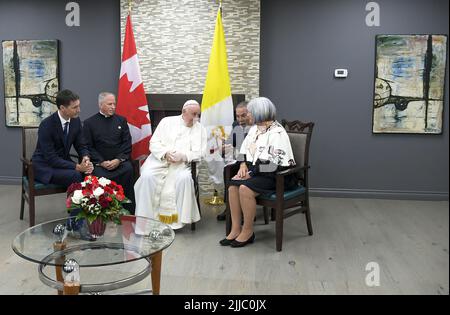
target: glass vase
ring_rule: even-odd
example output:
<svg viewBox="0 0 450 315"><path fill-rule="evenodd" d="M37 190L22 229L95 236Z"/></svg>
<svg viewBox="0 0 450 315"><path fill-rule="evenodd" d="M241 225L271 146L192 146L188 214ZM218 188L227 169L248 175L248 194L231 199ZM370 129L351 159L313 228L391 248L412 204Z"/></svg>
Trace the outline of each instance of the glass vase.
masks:
<svg viewBox="0 0 450 315"><path fill-rule="evenodd" d="M106 224L101 217L98 217L91 223L88 222L88 229L91 236L96 239L102 237L104 234L106 228Z"/></svg>

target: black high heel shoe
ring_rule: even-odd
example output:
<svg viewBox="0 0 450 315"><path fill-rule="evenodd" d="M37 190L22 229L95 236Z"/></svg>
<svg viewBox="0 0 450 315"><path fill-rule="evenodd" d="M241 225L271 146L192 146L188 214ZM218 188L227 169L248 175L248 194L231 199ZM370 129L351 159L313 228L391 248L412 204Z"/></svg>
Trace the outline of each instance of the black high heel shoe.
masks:
<svg viewBox="0 0 450 315"><path fill-rule="evenodd" d="M220 245L224 246L228 246L231 245L234 240L235 239L230 240L226 238L223 239L219 241Z"/></svg>
<svg viewBox="0 0 450 315"><path fill-rule="evenodd" d="M242 242L236 240L236 239L231 242L231 247L243 247L254 242L255 238L255 233L253 233L251 237L247 240Z"/></svg>

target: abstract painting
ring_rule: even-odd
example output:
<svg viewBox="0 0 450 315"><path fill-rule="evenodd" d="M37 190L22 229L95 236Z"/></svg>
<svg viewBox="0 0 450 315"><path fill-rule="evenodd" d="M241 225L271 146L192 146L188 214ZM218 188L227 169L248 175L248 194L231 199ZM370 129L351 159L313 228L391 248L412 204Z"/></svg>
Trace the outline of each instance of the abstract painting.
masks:
<svg viewBox="0 0 450 315"><path fill-rule="evenodd" d="M3 54L3 71L5 90L5 100L4 98L5 110L6 126L11 127L37 127L43 119L49 116L57 110L56 103L56 95L59 89L58 60L58 40L9 40L2 42Z"/></svg>
<svg viewBox="0 0 450 315"><path fill-rule="evenodd" d="M443 122L444 92L447 52L447 35L376 35L376 60L374 96L373 105L373 133L399 133L422 134L441 134Z"/></svg>

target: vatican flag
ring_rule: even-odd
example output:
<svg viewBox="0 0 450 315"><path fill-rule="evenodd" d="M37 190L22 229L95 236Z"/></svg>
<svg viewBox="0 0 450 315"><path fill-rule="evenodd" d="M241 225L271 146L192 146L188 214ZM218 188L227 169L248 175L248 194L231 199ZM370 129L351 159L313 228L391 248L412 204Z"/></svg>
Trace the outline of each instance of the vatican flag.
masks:
<svg viewBox="0 0 450 315"><path fill-rule="evenodd" d="M223 175L224 161L222 155L222 145L226 139L230 134L234 118L233 111L233 106L227 62L227 57L224 33L221 16L221 8L219 8L217 15L213 42L209 62L201 106L201 123L206 128L208 136L208 150L206 158L212 181L218 185L223 184Z"/></svg>

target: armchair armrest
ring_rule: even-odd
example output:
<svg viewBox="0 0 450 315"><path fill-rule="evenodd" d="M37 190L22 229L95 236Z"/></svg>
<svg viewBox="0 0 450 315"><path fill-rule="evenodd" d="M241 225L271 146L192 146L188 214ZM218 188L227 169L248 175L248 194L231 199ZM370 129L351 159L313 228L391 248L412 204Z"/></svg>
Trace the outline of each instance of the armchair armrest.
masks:
<svg viewBox="0 0 450 315"><path fill-rule="evenodd" d="M198 159L193 159L189 162L192 163L196 163L201 161L201 158L196 158Z"/></svg>
<svg viewBox="0 0 450 315"><path fill-rule="evenodd" d="M285 176L299 172L303 170L306 170L310 168L309 164L308 166L298 166L291 168L290 168L286 170L280 171L275 174L278 176Z"/></svg>
<svg viewBox="0 0 450 315"><path fill-rule="evenodd" d="M229 183L228 182L233 176L237 174L237 170L233 167L237 164L229 164L225 166L224 171L224 177L225 183ZM233 172L233 169L235 169L235 172Z"/></svg>
<svg viewBox="0 0 450 315"><path fill-rule="evenodd" d="M197 162L199 161L192 160L190 163L192 177L194 181L195 184L197 180Z"/></svg>
<svg viewBox="0 0 450 315"><path fill-rule="evenodd" d="M32 161L24 157L20 157L20 161L21 160L23 164L22 171L22 176L24 176L27 178L29 187L29 194L34 195L34 191L35 191L34 187L35 183L34 174L34 170L32 166Z"/></svg>

